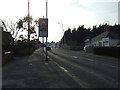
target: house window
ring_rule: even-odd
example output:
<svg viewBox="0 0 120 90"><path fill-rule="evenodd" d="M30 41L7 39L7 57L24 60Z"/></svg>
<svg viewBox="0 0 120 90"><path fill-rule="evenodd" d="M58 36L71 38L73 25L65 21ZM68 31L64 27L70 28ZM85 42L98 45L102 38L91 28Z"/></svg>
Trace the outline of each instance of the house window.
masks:
<svg viewBox="0 0 120 90"><path fill-rule="evenodd" d="M104 41L103 44L103 46L109 46L109 45L108 41Z"/></svg>
<svg viewBox="0 0 120 90"><path fill-rule="evenodd" d="M96 44L93 45L96 46Z"/></svg>
<svg viewBox="0 0 120 90"><path fill-rule="evenodd" d="M102 42L99 42L99 46L102 46Z"/></svg>

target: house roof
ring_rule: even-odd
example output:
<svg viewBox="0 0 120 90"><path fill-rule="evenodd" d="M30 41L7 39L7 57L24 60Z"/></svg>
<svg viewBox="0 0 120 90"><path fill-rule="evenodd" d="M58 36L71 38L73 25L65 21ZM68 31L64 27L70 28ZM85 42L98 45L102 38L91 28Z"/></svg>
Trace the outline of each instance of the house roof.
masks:
<svg viewBox="0 0 120 90"><path fill-rule="evenodd" d="M102 39L102 38L106 38L109 32L107 31L103 32L102 34L100 34L97 36L93 38L92 37L92 41L98 41Z"/></svg>
<svg viewBox="0 0 120 90"><path fill-rule="evenodd" d="M111 31L108 33L108 37L111 39L120 39L120 34L116 33L118 32Z"/></svg>
<svg viewBox="0 0 120 90"><path fill-rule="evenodd" d="M113 31L107 31L103 32L102 34L100 34L97 36L93 38L92 37L92 41L98 41L102 39L103 38L107 38L107 37L111 39L120 39L120 35L117 33Z"/></svg>

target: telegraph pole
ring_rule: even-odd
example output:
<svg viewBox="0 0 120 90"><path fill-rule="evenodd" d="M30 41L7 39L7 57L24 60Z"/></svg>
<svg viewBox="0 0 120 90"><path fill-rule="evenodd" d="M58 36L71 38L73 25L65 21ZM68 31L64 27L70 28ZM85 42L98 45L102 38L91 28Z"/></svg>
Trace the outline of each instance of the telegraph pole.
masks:
<svg viewBox="0 0 120 90"><path fill-rule="evenodd" d="M29 0L28 1L28 41L30 41L30 5Z"/></svg>
<svg viewBox="0 0 120 90"><path fill-rule="evenodd" d="M46 18L48 18L48 0L46 0ZM47 56L47 35L46 38L46 61L48 61Z"/></svg>
<svg viewBox="0 0 120 90"><path fill-rule="evenodd" d="M45 56L44 49L44 37L42 37L43 47L43 61L44 59L44 54Z"/></svg>
<svg viewBox="0 0 120 90"><path fill-rule="evenodd" d="M39 36L42 37L43 44L44 44L44 36L46 39L46 45L44 49L44 45L43 47L43 60L44 58L44 54L45 56L45 61L49 61L47 59L47 44L48 30L48 21L47 14L48 10L47 12L48 3L47 0L46 1L46 15L45 19L43 15L43 18L40 19L39 24ZM44 50L45 49L45 52Z"/></svg>
<svg viewBox="0 0 120 90"><path fill-rule="evenodd" d="M48 0L46 0L46 18L48 18Z"/></svg>

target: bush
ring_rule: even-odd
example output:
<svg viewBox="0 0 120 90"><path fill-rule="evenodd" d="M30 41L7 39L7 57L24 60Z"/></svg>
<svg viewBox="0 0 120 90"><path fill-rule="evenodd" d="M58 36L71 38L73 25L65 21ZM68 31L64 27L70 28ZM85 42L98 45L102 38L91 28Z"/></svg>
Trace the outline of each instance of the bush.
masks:
<svg viewBox="0 0 120 90"><path fill-rule="evenodd" d="M27 40L20 41L20 40L16 42L14 46L14 54L18 56L18 55L21 56L28 55L32 54L35 50L35 41L25 41Z"/></svg>
<svg viewBox="0 0 120 90"><path fill-rule="evenodd" d="M7 32L2 30L2 65L3 65L9 62L13 57L13 46L14 40L11 34L9 33L11 32Z"/></svg>
<svg viewBox="0 0 120 90"><path fill-rule="evenodd" d="M11 52L9 53L3 54L2 57L2 65L4 65L9 62L11 61L12 57L12 53Z"/></svg>
<svg viewBox="0 0 120 90"><path fill-rule="evenodd" d="M83 47L81 46L70 46L70 50L75 50L75 51L79 50L83 50Z"/></svg>

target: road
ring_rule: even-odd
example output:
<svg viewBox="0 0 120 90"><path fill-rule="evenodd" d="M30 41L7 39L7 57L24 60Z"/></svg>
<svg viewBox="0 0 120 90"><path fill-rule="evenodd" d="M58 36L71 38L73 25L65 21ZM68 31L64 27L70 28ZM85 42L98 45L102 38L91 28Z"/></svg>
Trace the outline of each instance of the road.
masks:
<svg viewBox="0 0 120 90"><path fill-rule="evenodd" d="M84 88L118 88L118 59L108 57L100 56L91 54L83 53L85 52L75 51L65 50L56 48L52 48L52 50L48 52L49 59L53 61L56 65L71 77L75 81L81 86Z"/></svg>

